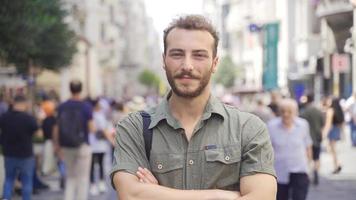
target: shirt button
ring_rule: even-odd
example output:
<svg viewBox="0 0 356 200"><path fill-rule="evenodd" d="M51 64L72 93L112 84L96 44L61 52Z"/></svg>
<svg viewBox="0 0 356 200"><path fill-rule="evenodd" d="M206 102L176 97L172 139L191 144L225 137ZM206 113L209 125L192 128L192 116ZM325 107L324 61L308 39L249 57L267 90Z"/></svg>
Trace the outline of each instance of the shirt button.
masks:
<svg viewBox="0 0 356 200"><path fill-rule="evenodd" d="M163 167L163 165L162 164L158 164L157 168L161 170Z"/></svg>
<svg viewBox="0 0 356 200"><path fill-rule="evenodd" d="M229 161L230 159L229 155L228 157L227 155L225 158L226 161Z"/></svg>
<svg viewBox="0 0 356 200"><path fill-rule="evenodd" d="M194 161L193 160L189 160L189 164L192 165L194 164Z"/></svg>

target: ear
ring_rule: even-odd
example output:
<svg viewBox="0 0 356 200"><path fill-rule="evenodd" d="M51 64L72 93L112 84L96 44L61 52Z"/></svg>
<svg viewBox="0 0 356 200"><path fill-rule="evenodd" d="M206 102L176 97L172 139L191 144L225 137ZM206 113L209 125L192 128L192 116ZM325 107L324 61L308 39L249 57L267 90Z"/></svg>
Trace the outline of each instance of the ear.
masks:
<svg viewBox="0 0 356 200"><path fill-rule="evenodd" d="M219 57L217 56L213 59L212 68L212 73L215 73L216 72L218 67Z"/></svg>
<svg viewBox="0 0 356 200"><path fill-rule="evenodd" d="M164 51L162 54L162 66L164 70L166 70L165 57L166 57Z"/></svg>

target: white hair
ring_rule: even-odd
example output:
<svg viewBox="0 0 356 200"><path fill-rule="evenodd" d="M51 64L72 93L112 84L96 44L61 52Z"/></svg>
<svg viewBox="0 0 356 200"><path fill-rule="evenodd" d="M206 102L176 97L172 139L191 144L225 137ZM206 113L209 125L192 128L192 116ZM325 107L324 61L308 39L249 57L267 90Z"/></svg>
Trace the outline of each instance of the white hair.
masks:
<svg viewBox="0 0 356 200"><path fill-rule="evenodd" d="M289 98L283 98L285 99L281 99L278 104L279 105L279 109L286 108L291 108L296 115L298 114L298 106L297 102L293 99Z"/></svg>

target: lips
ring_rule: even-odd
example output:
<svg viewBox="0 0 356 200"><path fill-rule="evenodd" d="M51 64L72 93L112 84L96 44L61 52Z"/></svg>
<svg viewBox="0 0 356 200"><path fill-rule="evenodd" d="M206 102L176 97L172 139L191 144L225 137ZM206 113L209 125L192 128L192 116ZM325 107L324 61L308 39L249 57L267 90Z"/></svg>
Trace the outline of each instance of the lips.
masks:
<svg viewBox="0 0 356 200"><path fill-rule="evenodd" d="M194 76L190 74L180 74L174 77L177 79L199 79L199 78Z"/></svg>

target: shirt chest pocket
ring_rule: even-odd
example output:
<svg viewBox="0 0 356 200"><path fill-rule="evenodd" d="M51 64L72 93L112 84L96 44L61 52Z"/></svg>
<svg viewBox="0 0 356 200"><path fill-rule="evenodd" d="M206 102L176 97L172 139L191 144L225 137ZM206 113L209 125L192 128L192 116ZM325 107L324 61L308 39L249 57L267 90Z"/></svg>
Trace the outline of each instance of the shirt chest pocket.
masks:
<svg viewBox="0 0 356 200"><path fill-rule="evenodd" d="M159 182L160 185L162 185L173 188L182 189L183 187L183 174L184 158L183 154L151 154L150 163L152 172Z"/></svg>
<svg viewBox="0 0 356 200"><path fill-rule="evenodd" d="M206 160L204 168L204 174L206 174L205 179L206 188L214 188L234 190L238 189L239 178L240 170L241 152L238 145L229 146L220 148L205 150L205 160Z"/></svg>

